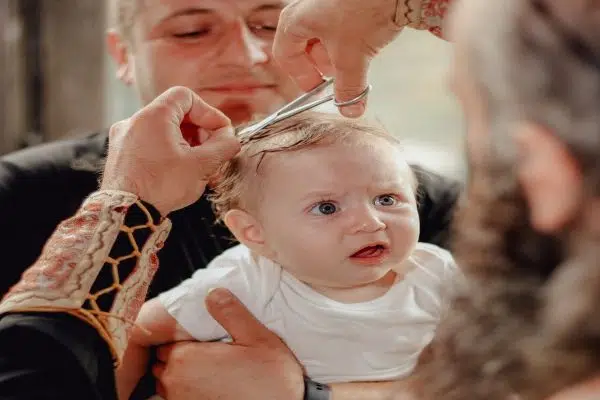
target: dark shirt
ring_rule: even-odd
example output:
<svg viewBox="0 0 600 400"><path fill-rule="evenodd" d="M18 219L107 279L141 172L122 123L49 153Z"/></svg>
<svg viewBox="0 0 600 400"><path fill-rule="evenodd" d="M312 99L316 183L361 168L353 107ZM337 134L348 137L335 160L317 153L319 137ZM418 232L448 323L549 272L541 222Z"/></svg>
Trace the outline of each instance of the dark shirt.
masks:
<svg viewBox="0 0 600 400"><path fill-rule="evenodd" d="M5 400L116 400L115 379L113 364L109 348L94 328L78 318L62 313L48 313L44 314L7 314L0 319L0 399Z"/></svg>
<svg viewBox="0 0 600 400"><path fill-rule="evenodd" d="M107 344L92 326L80 319L65 313L10 313L0 316L0 398L6 400L41 400L58 399L113 400L117 398L112 355ZM126 258L132 251L131 239L139 249L144 247L151 236L151 227L137 229L132 239L127 232L119 232L107 256L114 260L120 259L118 273L119 282L126 282L136 271L137 258ZM160 223L161 215L151 204L145 203L143 209L134 204L127 208L123 223L129 227L145 224L149 217L155 225ZM114 279L112 264L104 263L91 286L91 293L95 293L100 289L105 287L104 282ZM112 310L119 291L112 291L103 294L94 306L105 312ZM135 398L146 399L154 392L152 384L147 388L142 388ZM81 308L89 310L92 305L83 303Z"/></svg>

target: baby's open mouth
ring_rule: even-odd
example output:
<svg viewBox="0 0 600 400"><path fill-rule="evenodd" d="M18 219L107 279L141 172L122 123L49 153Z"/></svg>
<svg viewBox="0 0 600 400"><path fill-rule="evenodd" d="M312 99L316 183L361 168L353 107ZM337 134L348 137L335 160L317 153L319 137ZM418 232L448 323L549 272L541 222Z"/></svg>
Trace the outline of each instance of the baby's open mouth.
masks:
<svg viewBox="0 0 600 400"><path fill-rule="evenodd" d="M370 245L362 248L356 252L351 255L351 258L359 258L361 259L376 258L381 256L388 252L388 247L383 244L373 244L375 245Z"/></svg>

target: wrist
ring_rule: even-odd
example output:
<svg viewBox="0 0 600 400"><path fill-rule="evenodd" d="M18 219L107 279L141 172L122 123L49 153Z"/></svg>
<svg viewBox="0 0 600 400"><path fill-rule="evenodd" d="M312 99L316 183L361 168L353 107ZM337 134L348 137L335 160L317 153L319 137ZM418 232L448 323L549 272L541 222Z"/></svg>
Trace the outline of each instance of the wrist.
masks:
<svg viewBox="0 0 600 400"><path fill-rule="evenodd" d="M450 5L450 0L397 0L397 6L395 20L395 24L402 24L418 30L427 30L440 37L443 37L443 30L444 20L448 12Z"/></svg>
<svg viewBox="0 0 600 400"><path fill-rule="evenodd" d="M427 0L395 0L395 11L393 19L394 23L399 27L404 27L408 26L416 29L420 29L422 22L422 17L423 3Z"/></svg>
<svg viewBox="0 0 600 400"><path fill-rule="evenodd" d="M329 385L317 382L305 376L304 379L304 393L303 400L331 400L332 397L331 388Z"/></svg>
<svg viewBox="0 0 600 400"><path fill-rule="evenodd" d="M140 200L150 205L159 212L162 217L166 216L173 210L171 210L164 206L160 202L153 199L149 195L141 193L142 191L138 185L132 180L125 177L122 177L118 179L112 179L107 181L103 180L99 188L100 191L112 191L128 193L136 196Z"/></svg>

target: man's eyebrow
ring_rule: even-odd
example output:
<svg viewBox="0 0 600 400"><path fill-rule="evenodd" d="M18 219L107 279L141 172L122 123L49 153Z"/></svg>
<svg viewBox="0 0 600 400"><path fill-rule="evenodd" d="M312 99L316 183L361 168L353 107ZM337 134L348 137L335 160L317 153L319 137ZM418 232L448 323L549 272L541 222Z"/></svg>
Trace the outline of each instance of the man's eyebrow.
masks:
<svg viewBox="0 0 600 400"><path fill-rule="evenodd" d="M160 20L161 23L167 20L178 17L182 16L199 15L204 15L214 13L214 10L209 9L205 8L186 8L177 10L169 14Z"/></svg>

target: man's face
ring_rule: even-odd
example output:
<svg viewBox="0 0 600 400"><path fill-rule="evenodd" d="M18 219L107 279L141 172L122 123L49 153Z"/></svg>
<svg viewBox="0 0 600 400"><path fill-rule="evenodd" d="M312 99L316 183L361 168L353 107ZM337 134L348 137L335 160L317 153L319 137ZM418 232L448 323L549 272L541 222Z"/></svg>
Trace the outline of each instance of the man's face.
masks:
<svg viewBox="0 0 600 400"><path fill-rule="evenodd" d="M127 58L131 83L135 84L144 105L170 87L179 85L188 87L195 91L208 103L222 110L236 123L246 122L256 114L270 113L299 93L297 87L275 64L271 55L272 43L280 12L287 2L280 0L142 0L133 24Z"/></svg>

